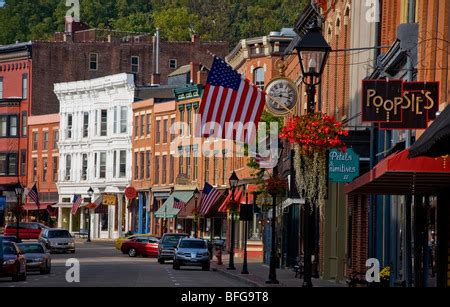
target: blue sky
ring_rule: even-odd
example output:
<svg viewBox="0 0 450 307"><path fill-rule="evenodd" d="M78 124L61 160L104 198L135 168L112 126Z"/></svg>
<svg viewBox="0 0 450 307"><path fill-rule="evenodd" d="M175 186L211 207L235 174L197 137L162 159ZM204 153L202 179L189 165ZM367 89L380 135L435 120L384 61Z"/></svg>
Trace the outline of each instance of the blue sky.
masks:
<svg viewBox="0 0 450 307"><path fill-rule="evenodd" d="M0 0L0 7L2 7L3 6L5 1L4 0Z"/></svg>

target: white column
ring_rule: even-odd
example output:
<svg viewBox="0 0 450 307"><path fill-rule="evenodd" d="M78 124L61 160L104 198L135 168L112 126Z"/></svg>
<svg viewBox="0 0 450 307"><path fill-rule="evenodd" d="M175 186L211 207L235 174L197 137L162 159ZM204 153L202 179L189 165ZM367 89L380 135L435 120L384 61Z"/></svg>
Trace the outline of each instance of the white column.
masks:
<svg viewBox="0 0 450 307"><path fill-rule="evenodd" d="M123 225L123 218L122 220L123 214L123 194L118 194L118 231L119 237L122 237L123 235L122 227Z"/></svg>
<svg viewBox="0 0 450 307"><path fill-rule="evenodd" d="M115 215L116 207L114 206L109 206L108 221L108 238L111 239L113 238L114 234L114 229Z"/></svg>
<svg viewBox="0 0 450 307"><path fill-rule="evenodd" d="M130 230L129 223L130 225L130 220L129 215L130 215L128 207L129 207L129 201L126 197L125 204L126 206L125 211L126 209L125 219L125 232L127 232Z"/></svg>
<svg viewBox="0 0 450 307"><path fill-rule="evenodd" d="M83 226L85 226L85 222L84 211L85 208L84 207L79 209L81 210L80 214L80 229L87 229Z"/></svg>
<svg viewBox="0 0 450 307"><path fill-rule="evenodd" d="M60 206L58 209L58 225L57 223L58 227L57 225L58 228L62 228L62 209Z"/></svg>
<svg viewBox="0 0 450 307"><path fill-rule="evenodd" d="M70 212L69 217L69 231L70 233L74 232L72 230L73 222L72 218L72 214Z"/></svg>

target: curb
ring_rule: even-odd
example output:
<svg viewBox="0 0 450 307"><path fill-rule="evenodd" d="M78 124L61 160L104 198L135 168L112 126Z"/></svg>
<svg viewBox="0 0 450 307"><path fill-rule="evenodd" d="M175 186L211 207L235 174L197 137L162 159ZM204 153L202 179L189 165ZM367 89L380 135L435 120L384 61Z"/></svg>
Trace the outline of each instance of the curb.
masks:
<svg viewBox="0 0 450 307"><path fill-rule="evenodd" d="M226 271L216 268L212 268L212 271L231 278L245 283L246 284L252 287L262 288L264 286L256 282L251 281L243 277L238 276L234 274L226 272Z"/></svg>

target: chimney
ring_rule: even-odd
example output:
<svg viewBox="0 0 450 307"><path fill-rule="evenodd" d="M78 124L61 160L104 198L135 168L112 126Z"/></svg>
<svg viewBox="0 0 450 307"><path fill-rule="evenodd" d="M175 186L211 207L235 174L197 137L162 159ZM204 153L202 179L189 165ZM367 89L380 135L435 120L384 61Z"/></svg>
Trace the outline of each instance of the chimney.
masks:
<svg viewBox="0 0 450 307"><path fill-rule="evenodd" d="M197 73L197 84L201 84L206 86L207 81L208 77L208 72L203 70L199 70Z"/></svg>
<svg viewBox="0 0 450 307"><path fill-rule="evenodd" d="M190 64L190 83L197 83L198 80L199 64L192 62Z"/></svg>
<svg viewBox="0 0 450 307"><path fill-rule="evenodd" d="M198 34L194 34L192 35L191 36L191 42L194 43L200 43L200 36Z"/></svg>

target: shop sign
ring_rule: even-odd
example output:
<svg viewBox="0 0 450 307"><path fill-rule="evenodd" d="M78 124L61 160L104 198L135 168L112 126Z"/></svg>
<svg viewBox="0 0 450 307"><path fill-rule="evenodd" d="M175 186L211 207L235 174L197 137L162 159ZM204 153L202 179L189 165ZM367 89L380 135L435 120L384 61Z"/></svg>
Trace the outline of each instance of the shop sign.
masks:
<svg viewBox="0 0 450 307"><path fill-rule="evenodd" d="M136 198L137 198L138 194L136 189L133 187L127 187L125 191L125 195L127 199L132 200Z"/></svg>
<svg viewBox="0 0 450 307"><path fill-rule="evenodd" d="M354 152L353 149L348 149L345 153L338 150L331 150L329 156L329 178L331 182L340 183L350 183L354 181L359 176L360 172L360 159L359 155Z"/></svg>
<svg viewBox="0 0 450 307"><path fill-rule="evenodd" d="M102 204L106 206L116 206L117 204L117 199L116 195L112 194L107 194L103 195L103 200Z"/></svg>
<svg viewBox="0 0 450 307"><path fill-rule="evenodd" d="M436 115L439 110L439 82L405 82L401 80L363 80L362 122L378 123L380 129L385 130L394 130L427 129L430 121L436 119Z"/></svg>

